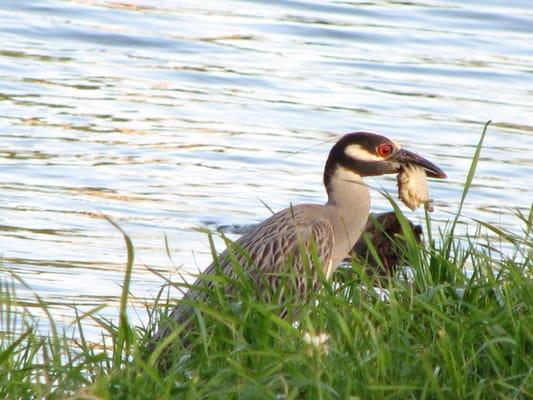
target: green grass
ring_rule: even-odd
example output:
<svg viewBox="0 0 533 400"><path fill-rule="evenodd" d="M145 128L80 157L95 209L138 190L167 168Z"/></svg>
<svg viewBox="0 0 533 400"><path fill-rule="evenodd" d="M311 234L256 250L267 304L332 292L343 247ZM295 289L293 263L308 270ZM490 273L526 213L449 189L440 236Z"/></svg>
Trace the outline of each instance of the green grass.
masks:
<svg viewBox="0 0 533 400"><path fill-rule="evenodd" d="M242 271L240 279L232 281L236 295L231 298L224 296L221 288L229 279L216 275L207 303L197 305L192 328L187 334L178 328L149 355L145 350L157 320L172 306L173 300L160 295L158 308L148 307L149 320L144 327L133 327L127 314L129 284L133 269L134 248L124 231L128 258L117 324L98 315L103 306L79 315L73 326L77 339L72 341L73 333L55 322L45 302L38 299L51 327L48 336L39 335L36 320L24 303L16 298L13 280L4 280L0 286L0 398L157 399L179 398L322 399L358 399L404 398L452 399L533 398L533 244L533 204L528 213L516 212L522 225L512 232L477 220L474 235L460 238L454 235L459 217L442 227L438 237L426 237L425 243L419 244L406 232L402 251L407 263L413 266L414 276L410 281L398 276L379 279L366 274L364 265L354 260L350 268L339 270L319 293L313 293L307 304L298 304L290 297L280 306L264 303ZM83 327L88 322L97 323L109 340L91 344L85 339ZM302 339L306 333L328 332L328 351L311 346ZM296 324L277 316L281 306L298 316ZM164 352L172 362L164 372L158 368L158 356ZM389 299L383 300L372 288L376 284L387 290ZM475 158L460 208L471 182L477 160ZM179 338L186 334L188 346L184 346Z"/></svg>

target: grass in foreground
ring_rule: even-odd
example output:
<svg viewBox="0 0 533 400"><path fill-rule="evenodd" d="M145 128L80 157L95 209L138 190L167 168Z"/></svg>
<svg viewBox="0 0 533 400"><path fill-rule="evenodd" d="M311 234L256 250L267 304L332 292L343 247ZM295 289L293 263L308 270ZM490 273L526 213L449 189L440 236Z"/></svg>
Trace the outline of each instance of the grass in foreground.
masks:
<svg viewBox="0 0 533 400"><path fill-rule="evenodd" d="M431 398L524 399L533 397L533 298L533 205L528 214L516 212L523 224L520 235L480 222L475 235L461 240L453 237L457 219L442 230L437 241L430 237L421 245L406 231L402 252L407 263L413 267L414 276L408 280L399 276L376 279L365 274L365 265L354 260L350 268L340 270L308 304L298 306L289 298L283 306L300 316L297 325L277 317L278 307L258 300L253 287L244 279L235 282L239 301L228 301L216 284L211 291L211 302L198 307L194 318L197 329L188 334L189 348L181 347L179 327L166 341L176 343L171 352L172 365L163 374L156 366L157 356L165 346L159 343L152 355L143 354L158 319L172 304L172 300L159 298L160 308L151 310L146 327L133 327L127 317L128 291L133 263L133 246L125 233L128 255L118 326L98 316L99 308L79 316L73 326L79 339L71 341L72 333L60 330L44 302L40 302L52 328L48 337L40 336L30 312L16 299L12 285L5 282L0 286L0 398L98 398L104 399L235 398L268 399ZM83 336L83 322L88 319L96 321L113 343L110 347L88 343ZM329 334L328 349L312 347L304 339L305 333ZM387 291L386 300L372 288L377 284Z"/></svg>
<svg viewBox="0 0 533 400"><path fill-rule="evenodd" d="M524 220L524 235L519 237L492 227L515 246L510 255L497 254L495 239L478 237L467 245L447 240L446 232L436 246L405 245L405 256L414 267L414 277L409 281L400 277L386 278L379 281L388 294L384 301L372 288L375 283L357 262L336 274L336 284L327 284L311 303L299 308L301 316L298 327L277 317L277 307L254 299L247 284L240 287L240 302L227 303L224 297L213 296L210 304L199 308L196 317L198 329L187 337L192 343L188 350L176 345L172 358L175 362L166 373L159 372L155 365L156 357L140 357L161 311L153 312L146 328L131 327L124 312L117 326L96 316L97 311L80 316L76 322L80 339L72 342L67 333L52 329L47 337L39 336L31 316L13 295L13 288L4 283L1 293L0 321L3 338L0 347L0 398L144 398L288 398L424 398L529 398L533 395L532 358L533 345L532 326L532 211ZM110 349L84 341L82 321L93 318L114 341ZM303 339L305 332L327 332L329 352L309 345ZM179 343L178 332L168 340ZM284 306L296 307L289 299Z"/></svg>

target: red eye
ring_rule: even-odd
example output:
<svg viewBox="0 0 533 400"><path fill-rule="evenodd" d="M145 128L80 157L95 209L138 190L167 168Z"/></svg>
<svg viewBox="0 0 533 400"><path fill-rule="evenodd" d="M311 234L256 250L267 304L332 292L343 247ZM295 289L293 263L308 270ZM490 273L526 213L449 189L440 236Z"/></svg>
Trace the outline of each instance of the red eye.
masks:
<svg viewBox="0 0 533 400"><path fill-rule="evenodd" d="M394 150L393 146L390 144L382 144L377 147L377 154L382 157L387 157L392 154L393 150Z"/></svg>

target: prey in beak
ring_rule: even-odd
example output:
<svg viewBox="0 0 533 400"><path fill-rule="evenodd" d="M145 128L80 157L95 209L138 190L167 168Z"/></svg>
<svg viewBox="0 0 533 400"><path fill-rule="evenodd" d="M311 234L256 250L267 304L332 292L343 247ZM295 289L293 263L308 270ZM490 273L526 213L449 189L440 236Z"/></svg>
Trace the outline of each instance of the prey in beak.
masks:
<svg viewBox="0 0 533 400"><path fill-rule="evenodd" d="M420 204L424 204L428 211L433 211L433 205L428 193L428 186L426 176L443 179L447 177L444 171L428 160L410 151L401 148L396 151L391 158L399 165L399 172L397 176L398 194L403 203L412 210L418 208Z"/></svg>
<svg viewBox="0 0 533 400"><path fill-rule="evenodd" d="M403 166L412 165L416 165L424 169L427 176L442 179L447 178L446 174L443 170L433 163L417 154L404 149L400 148L391 156L389 160L396 162L400 164L398 168L397 172L401 172Z"/></svg>

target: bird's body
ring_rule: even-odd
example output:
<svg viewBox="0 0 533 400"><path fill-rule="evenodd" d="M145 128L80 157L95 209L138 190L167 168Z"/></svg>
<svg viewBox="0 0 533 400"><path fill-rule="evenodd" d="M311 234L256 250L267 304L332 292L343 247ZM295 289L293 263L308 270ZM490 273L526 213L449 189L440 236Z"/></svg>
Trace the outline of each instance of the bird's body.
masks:
<svg viewBox="0 0 533 400"><path fill-rule="evenodd" d="M325 166L324 175L324 183L328 196L327 204L305 204L292 206L273 215L239 238L232 247L221 254L216 261L207 268L203 275L213 274L217 269L232 278L235 273L233 266L235 261L244 269L256 286L266 285L275 290L282 273L288 269L297 276L303 277L296 283L303 297L306 291L311 289L304 278L305 266L310 264L309 248L313 245L324 277L329 278L339 263L348 255L364 229L369 215L370 205L370 196L369 189L363 180L364 176L378 175L398 172L403 159L419 163L435 176L443 177L444 173L437 167L412 153L400 149L399 145L380 135L363 132L345 135L332 148ZM185 302L181 301L170 314L170 319L183 325L191 316L193 310L189 300L203 301L205 291L194 289L206 283L202 276L184 296ZM155 342L166 336L171 328L167 325L160 327L154 338ZM318 290L318 271L313 271L312 290Z"/></svg>
<svg viewBox="0 0 533 400"><path fill-rule="evenodd" d="M227 250L218 257L217 263L213 263L204 271L203 276L215 273L217 267L230 278L234 276L235 272L232 267L232 261L236 261L247 270L257 286L263 285L263 279L269 283L269 290L275 291L281 274L291 272L301 277L298 286L303 295L308 288L304 268L312 261L301 259L311 244L315 245L319 263L325 269L321 272L329 279L337 266L349 252L353 238L357 239L365 225L366 218L355 224L348 224L336 205L301 204L278 212L259 224L251 231L237 240L232 247L233 251ZM182 301L171 313L170 318L179 323L184 323L191 316L192 308L187 302ZM187 292L182 300L202 300L203 291L192 289ZM291 271L283 271L284 263L291 258ZM166 330L160 330L155 337L163 337L167 334ZM312 280L312 284L316 289L319 279L316 275ZM363 201L361 207L368 209L370 201ZM199 278L193 286L201 285L203 278ZM351 230L346 226L353 226Z"/></svg>

